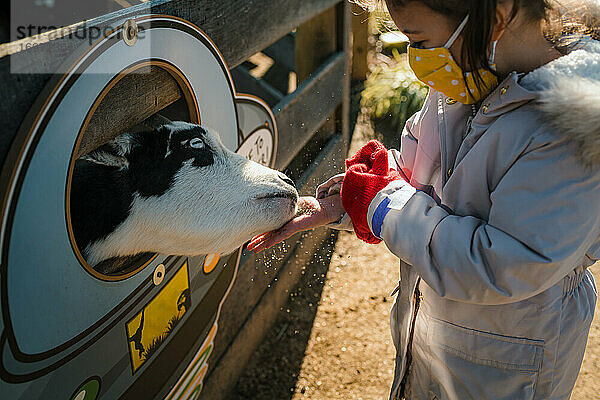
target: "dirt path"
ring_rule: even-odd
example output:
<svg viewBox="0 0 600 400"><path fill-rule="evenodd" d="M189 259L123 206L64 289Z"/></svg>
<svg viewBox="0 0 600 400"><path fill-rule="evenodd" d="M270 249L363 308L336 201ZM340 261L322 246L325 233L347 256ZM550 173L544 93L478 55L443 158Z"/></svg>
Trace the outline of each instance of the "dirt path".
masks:
<svg viewBox="0 0 600 400"><path fill-rule="evenodd" d="M234 399L383 399L387 399L393 375L393 347L389 331L389 310L393 300L389 296L398 275L396 259L383 245L371 246L344 232L340 233L325 277L320 276L325 270L312 265L308 270L314 270L290 296L289 302L267 340L258 350L248 373L240 379ZM600 391L600 302L596 312L581 373L571 399L598 400ZM600 282L600 265L591 269ZM314 319L311 326L311 315Z"/></svg>
<svg viewBox="0 0 600 400"><path fill-rule="evenodd" d="M336 243L332 239L307 267L300 283L289 299L270 334L255 353L245 375L240 378L232 400L253 399L323 399L361 399L366 400L387 399L393 376L393 362L394 354L389 327L389 310L394 299L389 296L398 279L397 258L382 244L374 246L361 242L349 233L341 232ZM572 398L576 400L597 400L600 396L600 302L598 303L583 365ZM352 144L351 153L365 142L359 132ZM597 281L600 282L600 264L591 267Z"/></svg>
<svg viewBox="0 0 600 400"><path fill-rule="evenodd" d="M393 376L394 349L389 328L389 310L393 301L390 294L398 280L398 270L397 259L382 245L372 246L358 240L351 234L345 232L340 234L331 263L319 308L293 398L328 399L387 399Z"/></svg>

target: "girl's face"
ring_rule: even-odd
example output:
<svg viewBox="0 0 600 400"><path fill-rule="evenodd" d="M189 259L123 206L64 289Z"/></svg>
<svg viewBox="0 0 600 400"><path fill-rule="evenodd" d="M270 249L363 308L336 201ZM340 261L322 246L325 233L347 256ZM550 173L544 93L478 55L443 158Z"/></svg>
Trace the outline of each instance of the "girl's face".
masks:
<svg viewBox="0 0 600 400"><path fill-rule="evenodd" d="M415 1L407 4L401 7L393 7L388 3L388 10L392 18L399 30L403 32L410 40L410 45L419 48L431 48L444 46L448 40L452 35L460 23L449 18L440 13L434 11L420 2ZM461 60L462 36L461 34L449 49L454 58L459 65L463 66Z"/></svg>

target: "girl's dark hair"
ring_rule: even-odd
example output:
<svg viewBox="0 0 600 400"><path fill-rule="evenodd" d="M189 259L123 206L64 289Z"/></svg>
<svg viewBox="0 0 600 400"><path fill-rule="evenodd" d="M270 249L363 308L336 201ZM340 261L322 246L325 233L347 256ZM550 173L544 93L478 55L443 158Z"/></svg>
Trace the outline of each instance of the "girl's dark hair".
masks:
<svg viewBox="0 0 600 400"><path fill-rule="evenodd" d="M358 4L371 9L386 2L390 8L401 7L413 2L419 2L435 11L455 20L457 24L468 14L469 20L462 33L463 41L461 52L463 64L470 66L477 86L482 89L485 84L478 71L481 67L495 74L488 63L488 50L492 37L498 0L355 0ZM597 17L598 13L582 5L586 0L578 1L579 5L567 4L571 0L513 0L514 4L509 21L514 19L522 11L532 21L545 21L545 35L559 50L567 44L563 39L568 35L579 34L589 35L597 39L600 37L600 30Z"/></svg>

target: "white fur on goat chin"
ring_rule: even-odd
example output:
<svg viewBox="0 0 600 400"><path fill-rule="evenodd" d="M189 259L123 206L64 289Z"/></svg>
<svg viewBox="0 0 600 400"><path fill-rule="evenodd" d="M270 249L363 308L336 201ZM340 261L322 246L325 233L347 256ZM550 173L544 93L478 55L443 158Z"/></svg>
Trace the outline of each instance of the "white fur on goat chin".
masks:
<svg viewBox="0 0 600 400"><path fill-rule="evenodd" d="M124 257L146 252L155 252L172 255L194 255L232 252L256 234L279 228L295 215L298 196L292 181L282 173L248 160L224 147L216 134L200 126L184 122L170 122L150 132L124 134L91 153L78 159L75 166L71 191L71 218L75 239L87 262L93 266L111 257Z"/></svg>

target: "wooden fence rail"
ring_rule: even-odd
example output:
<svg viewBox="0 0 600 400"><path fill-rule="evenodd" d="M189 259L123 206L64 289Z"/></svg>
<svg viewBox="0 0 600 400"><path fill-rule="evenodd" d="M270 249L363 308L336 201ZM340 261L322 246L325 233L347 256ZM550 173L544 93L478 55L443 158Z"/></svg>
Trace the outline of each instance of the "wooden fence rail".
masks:
<svg viewBox="0 0 600 400"><path fill-rule="evenodd" d="M214 2L214 0L152 0L144 4L137 5L87 21L86 28L96 27L102 30L107 27L116 27L126 19L151 13L169 15L185 19L200 27L216 44L230 68L236 67L255 53L269 46L307 20L334 6L340 0L231 0ZM5 78L0 88L0 124L2 131L0 138L0 160L4 160L11 141L29 109L52 75L46 72L58 70L65 60L71 60L77 51L81 51L89 46L88 39L79 40L75 38L67 40L54 40L34 46L27 50L0 58L0 76ZM11 56L14 65L27 65L28 74L15 74L11 69ZM151 93L138 93L142 97ZM26 45L20 44L17 49ZM7 48L11 45L1 45Z"/></svg>

